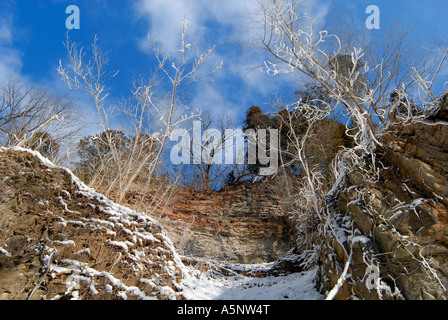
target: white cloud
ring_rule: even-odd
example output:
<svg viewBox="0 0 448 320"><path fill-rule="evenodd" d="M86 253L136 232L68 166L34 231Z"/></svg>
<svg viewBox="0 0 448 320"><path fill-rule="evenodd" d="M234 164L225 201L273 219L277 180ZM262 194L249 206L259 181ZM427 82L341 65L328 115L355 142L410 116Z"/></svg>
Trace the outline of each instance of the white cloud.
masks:
<svg viewBox="0 0 448 320"><path fill-rule="evenodd" d="M221 26L230 27L235 33L247 27L247 12L253 5L254 1L229 0L223 1L193 0L186 1L182 0L139 0L135 8L139 18L143 18L148 19L150 26L149 34L153 37L158 36L157 43L170 53L174 53L179 49L181 34L182 21L185 17L190 21L188 32L198 37L204 35L207 31L207 23L212 22L217 23Z"/></svg>
<svg viewBox="0 0 448 320"><path fill-rule="evenodd" d="M193 1L173 0L169 1L163 0L139 0L136 9L140 18L145 18L149 19L151 27L150 26L149 34L152 38L157 37L158 44L165 50L172 54L178 51L180 47L180 43L182 26L182 20L185 18L193 22L189 24L189 32L195 33L200 32L200 26L197 22L202 20L200 17L200 11L197 11L198 1ZM142 39L142 43L147 43L147 38Z"/></svg>
<svg viewBox="0 0 448 320"><path fill-rule="evenodd" d="M11 42L12 38L12 33L10 25L10 23L4 19L0 21L0 42Z"/></svg>
<svg viewBox="0 0 448 320"><path fill-rule="evenodd" d="M179 51L181 41L182 19L186 18L190 21L188 33L193 34L195 38L203 36L205 41L199 46L201 50L207 49L216 44L216 50L210 58L209 64L213 65L215 61L223 59L224 64L223 69L212 76L217 83L209 84L199 83L192 99L194 108L202 108L218 112L225 111L233 115L241 114L241 108L249 107L241 104L250 96L267 96L276 92L282 86L286 84L295 86L297 76L283 75L273 78L261 72L259 67L254 68L262 65L267 56L266 52L259 50L255 50L248 53L246 43L258 40L257 31L259 32L253 18L257 16L258 0L228 0L224 1L190 0L138 0L135 9L138 18L148 21L149 25L148 32L152 38L158 36L156 43L159 48L172 55ZM322 4L320 0L304 0L303 6L309 11L309 15L315 17L317 21L322 21L322 26L328 12L329 4ZM238 106L235 97L229 98L234 93L227 91L229 87L220 85L220 81L228 81L232 79L248 88L245 92L246 96L240 99L241 103ZM149 40L145 38L140 41L140 48L149 52Z"/></svg>
<svg viewBox="0 0 448 320"><path fill-rule="evenodd" d="M2 83L11 77L16 78L22 78L20 73L23 66L22 59L21 60L22 55L20 51L14 48L13 41L13 28L12 24L11 19L5 18L1 18L0 21L0 83Z"/></svg>
<svg viewBox="0 0 448 320"><path fill-rule="evenodd" d="M220 91L218 86L214 84L210 83L199 83L196 93L192 101L192 104L196 110L197 108L203 112L209 111L214 117L225 113L231 118L235 118L240 107L236 105L225 98L224 93Z"/></svg>

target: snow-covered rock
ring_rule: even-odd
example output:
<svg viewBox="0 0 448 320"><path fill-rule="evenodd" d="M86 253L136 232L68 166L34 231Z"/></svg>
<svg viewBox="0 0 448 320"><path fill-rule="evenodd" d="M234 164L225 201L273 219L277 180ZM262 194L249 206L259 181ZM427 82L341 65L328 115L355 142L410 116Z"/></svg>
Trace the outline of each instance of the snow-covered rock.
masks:
<svg viewBox="0 0 448 320"><path fill-rule="evenodd" d="M2 148L0 154L0 299L124 299L175 299L179 297L178 283L182 279L184 267L170 240L159 223L148 216L114 203L85 185L67 169L56 166L36 152L18 148L8 149Z"/></svg>
<svg viewBox="0 0 448 320"><path fill-rule="evenodd" d="M381 136L382 147L377 150L379 176L377 180L365 178L366 168L359 165L345 175L335 190L333 200L328 209L334 216L333 228L337 231L343 230L343 219L348 219L352 224L353 235L339 241L327 234L320 239L321 248L319 277L323 292L328 292L334 288L342 276L344 267L349 261L348 276L340 287L335 298L340 299L358 298L363 299L406 299L415 300L448 299L448 213L448 125L446 118L448 107L448 95L445 95L439 114L418 122L391 124Z"/></svg>

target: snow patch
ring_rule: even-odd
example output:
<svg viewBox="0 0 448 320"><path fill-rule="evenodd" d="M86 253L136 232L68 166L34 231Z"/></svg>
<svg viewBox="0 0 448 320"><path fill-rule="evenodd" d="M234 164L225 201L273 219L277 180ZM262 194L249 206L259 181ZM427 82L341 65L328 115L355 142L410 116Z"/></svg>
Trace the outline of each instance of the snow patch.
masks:
<svg viewBox="0 0 448 320"><path fill-rule="evenodd" d="M11 253L10 253L4 249L2 248L0 248L0 254L2 254L6 256L7 257L12 257Z"/></svg>
<svg viewBox="0 0 448 320"><path fill-rule="evenodd" d="M272 276L256 278L240 275L225 276L214 272L198 272L198 270L190 269L191 273L182 282L183 289L182 292L187 300L321 300L325 297L315 289L315 282L317 271L317 267L308 271L300 273L293 273L282 276Z"/></svg>

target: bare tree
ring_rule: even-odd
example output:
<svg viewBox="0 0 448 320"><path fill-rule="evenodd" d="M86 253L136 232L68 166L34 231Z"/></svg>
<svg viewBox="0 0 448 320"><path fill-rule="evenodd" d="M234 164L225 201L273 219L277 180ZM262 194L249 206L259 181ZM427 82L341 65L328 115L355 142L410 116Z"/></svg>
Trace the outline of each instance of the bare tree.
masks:
<svg viewBox="0 0 448 320"><path fill-rule="evenodd" d="M34 85L26 85L16 80L11 79L3 84L1 88L0 105L0 144L4 146L17 146L40 150L42 146L54 146L65 143L79 131L81 124L76 122L74 115L75 105L74 101L66 97L50 93L45 90ZM50 157L54 161L58 160L58 151L54 147L53 150L48 149L45 155Z"/></svg>
<svg viewBox="0 0 448 320"><path fill-rule="evenodd" d="M141 81L135 85L135 89L132 93L133 99L122 104L120 112L125 113L130 121L134 137L129 150L124 154L117 149L110 132L109 121L112 109L106 106L106 99L109 94L106 87L106 82L113 77L117 76L118 72L108 72L106 68L109 61L107 54L100 49L97 36L93 41L91 57L87 59L83 48L67 39L66 46L68 52L69 62L68 69L64 68L61 61L58 71L70 88L86 91L93 97L101 125L104 129L111 152L111 160L117 169L116 176L112 181L108 181L108 186L105 191L106 195L116 191L116 201L122 201L127 191L138 176L145 170L148 176L147 187L151 184L152 180L167 146L167 142L174 129L186 121L200 114L192 112L184 113L189 111L179 98L179 91L183 86L193 83L199 78L213 73L221 68L222 64L213 66L207 73L199 71L214 50L214 46L201 55L196 42L191 45L187 30L188 20L183 20L181 43L177 56L162 55L159 49L153 44L154 54L157 61L156 70L148 81ZM168 89L163 84L162 78L168 85Z"/></svg>
<svg viewBox="0 0 448 320"><path fill-rule="evenodd" d="M201 136L191 140L190 147L190 152L194 170L193 185L198 187L203 190L218 188L224 185L227 175L231 172L235 173L244 156L243 154L236 154L239 150L233 150L235 149L233 143L233 139L244 138L241 130L241 135L237 137L239 130L233 129L234 125L228 115L224 113L213 118L209 111L206 111L201 114L196 123L200 124ZM226 150L233 155L232 159L226 158ZM234 148L231 152L225 148Z"/></svg>

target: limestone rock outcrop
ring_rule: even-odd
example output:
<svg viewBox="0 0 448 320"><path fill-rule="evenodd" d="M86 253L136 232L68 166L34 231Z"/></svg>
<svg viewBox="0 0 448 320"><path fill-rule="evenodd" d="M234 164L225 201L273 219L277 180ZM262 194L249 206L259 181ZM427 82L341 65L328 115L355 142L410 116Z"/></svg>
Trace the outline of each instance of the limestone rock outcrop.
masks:
<svg viewBox="0 0 448 320"><path fill-rule="evenodd" d="M187 189L176 190L176 197L170 207L165 209L157 218L164 226L176 247L183 255L237 263L259 263L275 261L294 247L293 227L288 216L288 202L274 183L264 181L259 183L243 184L224 188L219 191L206 191Z"/></svg>
<svg viewBox="0 0 448 320"><path fill-rule="evenodd" d="M447 95L442 101L440 112L436 115L423 121L406 124L392 124L381 137L382 147L378 149L377 156L381 167L379 179L373 183L365 180L359 170L355 170L347 175L342 190L334 206L335 219L340 219L341 223L344 217L352 221L354 226L359 232L359 236L346 240L344 248L330 238L320 239L325 247L320 257L321 262L320 281L324 291L328 291L335 286L343 273L344 266L348 260L347 252L352 248L351 263L347 273L348 277L336 296L337 299L346 299L355 297L365 299L409 299L413 300L448 299L448 127L446 112L448 106Z"/></svg>
<svg viewBox="0 0 448 320"><path fill-rule="evenodd" d="M71 299L76 298L89 300L132 299L178 299L177 285L182 276L182 263L173 246L160 224L147 216L116 204L87 187L67 170L53 165L35 153L18 149L0 149L0 300L51 299Z"/></svg>

